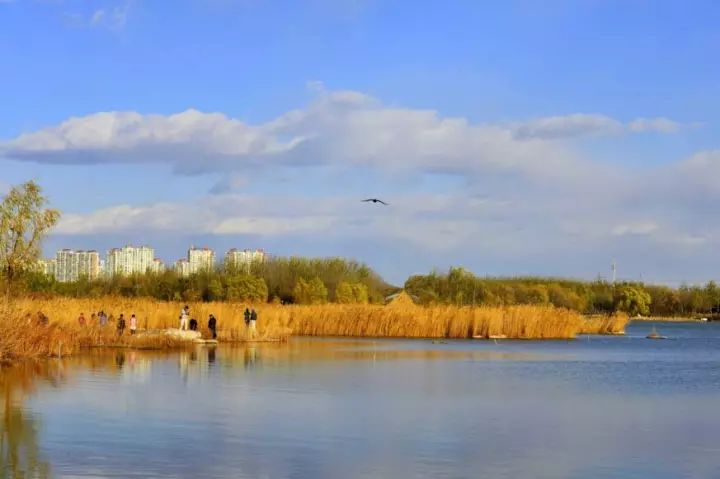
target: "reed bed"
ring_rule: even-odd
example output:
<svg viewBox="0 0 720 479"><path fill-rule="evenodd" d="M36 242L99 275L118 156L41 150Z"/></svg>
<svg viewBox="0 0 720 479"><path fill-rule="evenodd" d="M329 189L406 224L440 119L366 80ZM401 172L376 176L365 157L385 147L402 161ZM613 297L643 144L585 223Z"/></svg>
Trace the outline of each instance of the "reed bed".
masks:
<svg viewBox="0 0 720 479"><path fill-rule="evenodd" d="M572 311L545 307L523 306L499 307L457 307L447 306L427 307L409 306L327 305L323 306L292 306L284 311L288 326L295 335L324 336L433 338L454 338L459 339L477 337L486 338L497 336L518 339L554 339L575 337L582 317Z"/></svg>
<svg viewBox="0 0 720 479"><path fill-rule="evenodd" d="M162 335L147 337L129 335L126 328L125 334L119 335L114 327L91 324L81 327L78 323L65 320L50 320L46 325L39 321L37 315L29 312L24 306L14 303L11 308L9 304L0 306L0 363L23 359L31 359L49 357L62 357L77 353L80 349L92 347L118 347L140 349L168 349L186 346L186 342L175 338Z"/></svg>
<svg viewBox="0 0 720 479"><path fill-rule="evenodd" d="M505 336L509 338L532 339L571 338L580 333L606 334L623 331L628 316L621 314L608 317L586 319L574 311L546 306L459 307L451 306L422 307L401 298L387 306L377 305L288 305L231 303L227 302L189 303L191 316L198 320L201 332L207 337L207 318L211 314L217 317L219 340L254 340L284 339L289 335L325 336L459 338ZM89 324L85 329L87 337L105 329L112 332L116 324L113 320L106 328L100 328L90 319L92 314L102 310L116 320L122 312L128 322L131 314L137 315L139 330L177 328L179 312L185 303L162 302L150 299L136 299L110 297L98 299L21 299L14 302L15 309L23 314L34 314L41 311L50 318L50 324L78 328L78 315L83 312ZM259 317L255 334L250 334L244 323L243 312L246 307L255 307ZM100 335L96 340L104 340L106 336Z"/></svg>
<svg viewBox="0 0 720 479"><path fill-rule="evenodd" d="M626 313L618 312L611 315L606 315L588 316L583 319L580 330L579 329L578 334L595 334L620 335L625 333L625 328L629 321L629 317Z"/></svg>
<svg viewBox="0 0 720 479"><path fill-rule="evenodd" d="M621 334L628 320L627 315L621 314L605 317L583 317L574 311L545 306L465 307L443 306L421 307L402 297L389 305L289 305L259 304L254 306L258 313L257 330L252 331L245 326L243 312L249 305L238 303L189 303L192 318L197 318L203 337L210 338L206 320L211 313L218 319L218 341L283 341L291 335L324 336L431 338L481 338L504 337L511 339L570 339L579 334ZM88 347L120 347L164 349L182 346L183 341L159 335L129 335L127 327L123 336L117 334L116 326L119 315L124 314L128 327L131 313L138 318L139 331L177 328L179 313L184 304L163 302L150 299L108 297L99 299L54 298L50 299L18 299L0 309L0 360L10 360L20 357L64 356ZM102 310L113 319L104 327L92 319L92 314ZM36 319L40 311L49 318L48 324L41 324ZM88 325L81 326L78 320L80 313L84 313Z"/></svg>

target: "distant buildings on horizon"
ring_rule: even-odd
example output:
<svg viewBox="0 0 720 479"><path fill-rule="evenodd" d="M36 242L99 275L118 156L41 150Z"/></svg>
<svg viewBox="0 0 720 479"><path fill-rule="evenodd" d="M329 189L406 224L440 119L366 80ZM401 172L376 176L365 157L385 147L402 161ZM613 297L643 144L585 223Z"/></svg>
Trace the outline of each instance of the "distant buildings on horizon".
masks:
<svg viewBox="0 0 720 479"><path fill-rule="evenodd" d="M96 250L78 250L64 249L57 251L55 258L38 260L38 270L60 282L72 282L84 278L92 280L102 277L125 276L133 274L162 273L166 268L164 263L156 257L154 249L148 246L136 246L128 245L121 248L114 248L108 251L103 261ZM184 277L204 271L213 271L216 265L216 256L214 251L208 247L200 248L193 246L188 251L187 257L174 262L172 269L179 275ZM234 248L226 252L224 263L225 267L249 270L252 263L264 261L267 255L263 249L249 250L239 250Z"/></svg>

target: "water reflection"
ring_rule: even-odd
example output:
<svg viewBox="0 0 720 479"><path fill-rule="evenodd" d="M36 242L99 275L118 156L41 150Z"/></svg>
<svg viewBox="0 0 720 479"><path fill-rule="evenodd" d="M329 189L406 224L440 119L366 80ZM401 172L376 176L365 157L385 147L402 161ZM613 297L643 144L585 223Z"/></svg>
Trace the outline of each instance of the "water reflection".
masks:
<svg viewBox="0 0 720 479"><path fill-rule="evenodd" d="M35 416L26 412L22 404L26 396L32 393L35 381L45 379L56 385L61 381L62 373L55 365L41 364L33 364L0 369L0 390L2 394L0 401L2 408L2 419L0 423L0 470L2 477L15 478L43 478L50 477L50 467L40 450L39 422Z"/></svg>
<svg viewBox="0 0 720 479"><path fill-rule="evenodd" d="M197 346L181 352L99 351L52 364L52 371L32 371L14 378L1 371L5 382L24 392L16 397L12 436L24 458L24 477L49 475L49 463L55 476L136 477L314 477L502 477L591 478L630 477L720 477L719 451L720 420L715 412L720 396L720 335L711 341L657 343L623 338L594 338L573 342L488 342L454 341L443 344L421 341L294 340L287 344ZM9 464L10 455L3 444L3 460Z"/></svg>

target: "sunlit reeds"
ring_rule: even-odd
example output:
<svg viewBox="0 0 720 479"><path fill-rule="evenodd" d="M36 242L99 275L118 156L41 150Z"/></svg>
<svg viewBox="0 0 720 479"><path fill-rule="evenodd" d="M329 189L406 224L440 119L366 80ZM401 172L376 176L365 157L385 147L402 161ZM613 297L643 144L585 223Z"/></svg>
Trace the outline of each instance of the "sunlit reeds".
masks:
<svg viewBox="0 0 720 479"><path fill-rule="evenodd" d="M252 330L246 326L242 312L250 305L238 303L189 303L191 316L197 320L204 337L210 337L206 321L211 313L218 319L218 339L222 341L281 340L291 335L324 336L439 338L503 337L521 339L573 338L577 334L612 334L622 332L627 321L627 315L586 318L573 311L545 306L529 306L467 307L441 306L423 307L401 300L387 306L375 305L289 305L260 304L254 306L258 313L257 329ZM64 342L85 346L129 344L140 339L124 336L118 339L115 328L119 317L123 313L128 323L131 313L137 316L139 330L175 328L179 325L178 317L184 303L171 303L152 300L109 297L98 299L21 299L14 302L15 316L35 315L41 310L49 319L49 326L28 327L18 323L12 328L18 340L33 344L34 337L57 336L55 343ZM111 318L107 326L101 327L92 314L104 310ZM82 328L77 321L81 312L89 323ZM38 351L43 352L43 348L35 346Z"/></svg>
<svg viewBox="0 0 720 479"><path fill-rule="evenodd" d="M629 316L625 313L617 312L611 315L604 315L588 316L583 319L580 330L579 329L578 334L604 334L613 335L624 334L626 325L629 321Z"/></svg>

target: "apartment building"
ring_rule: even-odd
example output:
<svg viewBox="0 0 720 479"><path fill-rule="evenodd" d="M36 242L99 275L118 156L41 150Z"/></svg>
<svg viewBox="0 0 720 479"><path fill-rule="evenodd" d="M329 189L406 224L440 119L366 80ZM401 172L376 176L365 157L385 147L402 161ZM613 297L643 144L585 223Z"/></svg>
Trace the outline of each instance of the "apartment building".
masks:
<svg viewBox="0 0 720 479"><path fill-rule="evenodd" d="M156 266L154 249L148 246L140 246L138 247L129 245L121 248L114 248L108 251L106 261L106 272L108 276L120 275L143 274L155 270Z"/></svg>
<svg viewBox="0 0 720 479"><path fill-rule="evenodd" d="M207 247L203 248L196 248L193 246L188 251L188 259L190 275L203 271L213 271L215 264L215 252Z"/></svg>
<svg viewBox="0 0 720 479"><path fill-rule="evenodd" d="M266 258L266 254L264 250L260 249L251 250L249 249L240 250L233 248L226 252L224 261L227 268L250 270L251 264L264 261Z"/></svg>
<svg viewBox="0 0 720 479"><path fill-rule="evenodd" d="M71 282L76 281L81 278L86 278L92 280L97 279L100 273L100 261L99 252L92 250L91 251L64 249L57 252L53 267L53 274L57 281L64 282Z"/></svg>

